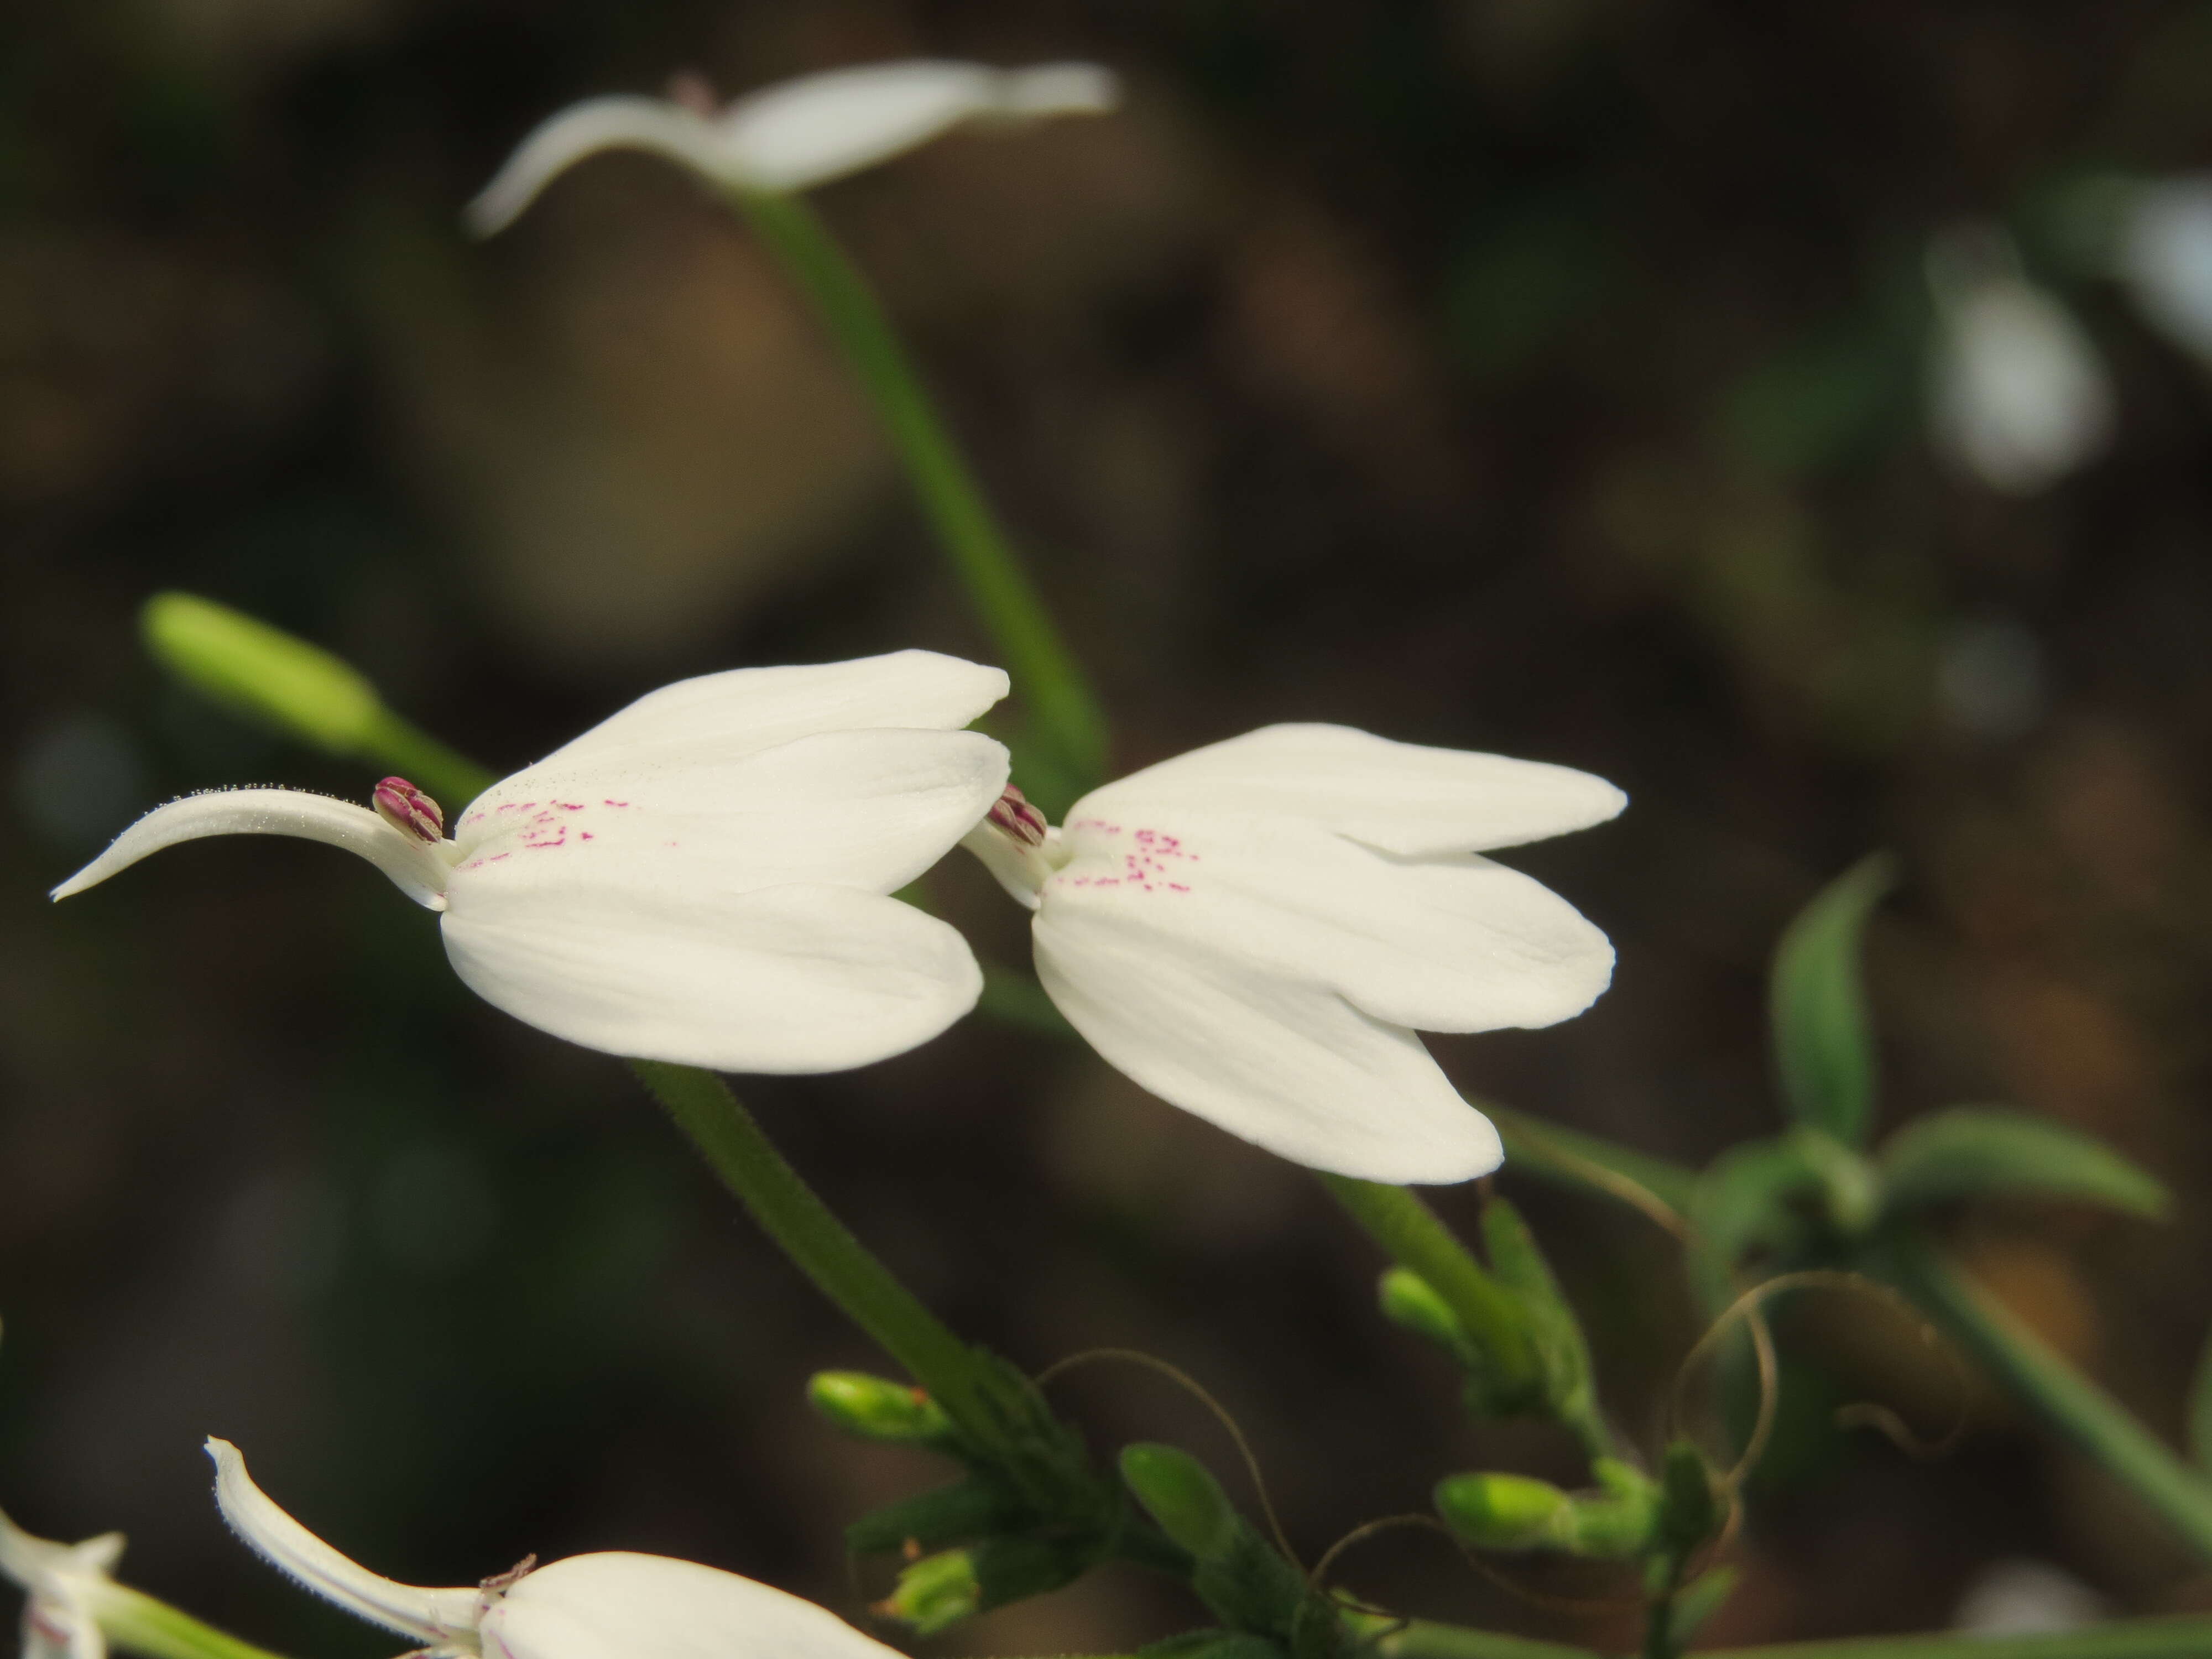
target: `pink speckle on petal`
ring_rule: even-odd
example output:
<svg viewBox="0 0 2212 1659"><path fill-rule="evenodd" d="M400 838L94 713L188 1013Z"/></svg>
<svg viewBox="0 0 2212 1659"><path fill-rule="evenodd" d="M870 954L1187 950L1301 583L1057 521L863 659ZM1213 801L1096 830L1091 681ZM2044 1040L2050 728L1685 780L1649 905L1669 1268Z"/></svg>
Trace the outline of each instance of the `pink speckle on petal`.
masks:
<svg viewBox="0 0 2212 1659"><path fill-rule="evenodd" d="M585 842L589 842L594 838L592 831L582 831L580 838Z"/></svg>
<svg viewBox="0 0 2212 1659"><path fill-rule="evenodd" d="M627 808L630 804L626 801L610 799L604 799L602 804L609 807L617 808Z"/></svg>

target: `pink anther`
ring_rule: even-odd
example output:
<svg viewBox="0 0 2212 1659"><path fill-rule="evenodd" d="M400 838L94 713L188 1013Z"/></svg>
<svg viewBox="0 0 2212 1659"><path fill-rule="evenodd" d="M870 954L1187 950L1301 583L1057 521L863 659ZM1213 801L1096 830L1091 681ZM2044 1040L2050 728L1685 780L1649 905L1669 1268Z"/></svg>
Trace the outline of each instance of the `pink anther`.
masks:
<svg viewBox="0 0 2212 1659"><path fill-rule="evenodd" d="M436 843L443 838L444 821L441 810L432 798L404 778L392 776L380 780L373 794L373 805L379 816L395 829L425 843Z"/></svg>
<svg viewBox="0 0 2212 1659"><path fill-rule="evenodd" d="M1029 803L1019 789L1009 784L988 814L988 822L1021 846L1034 848L1044 845L1049 826L1042 813Z"/></svg>

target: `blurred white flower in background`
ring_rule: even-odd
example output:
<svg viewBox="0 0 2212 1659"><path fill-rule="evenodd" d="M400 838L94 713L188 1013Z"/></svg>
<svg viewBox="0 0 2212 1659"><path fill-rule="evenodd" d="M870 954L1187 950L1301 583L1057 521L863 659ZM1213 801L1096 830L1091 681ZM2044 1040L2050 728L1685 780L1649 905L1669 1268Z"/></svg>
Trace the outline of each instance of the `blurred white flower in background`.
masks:
<svg viewBox="0 0 2212 1659"><path fill-rule="evenodd" d="M1931 434L1938 450L1992 489L2025 495L2044 489L2103 453L2113 437L2115 400L2105 364L2085 331L2057 297L2026 280L2012 239L1994 224L1970 223L1954 227L1930 240L1925 269L1937 316L1929 383Z"/></svg>
<svg viewBox="0 0 2212 1659"><path fill-rule="evenodd" d="M1163 763L1086 794L1054 829L1013 790L966 841L1012 896L1033 909L1036 971L1053 1002L1105 1060L1158 1097L1294 1162L1340 1175L1392 1183L1456 1183L1497 1168L1503 1153L1492 1124L1457 1094L1416 1033L1547 1026L1583 1012L1609 984L1614 954L1601 932L1539 883L1477 854L1586 828L1617 815L1626 797L1606 781L1565 767L1394 742L1344 726L1273 726Z"/></svg>
<svg viewBox="0 0 2212 1659"><path fill-rule="evenodd" d="M1006 750L966 726L1006 694L1003 672L926 651L908 651L839 664L733 670L664 686L472 800L447 838L442 811L405 779L385 779L369 807L284 788L211 790L155 808L52 896L82 892L160 848L209 835L275 833L336 844L371 861L415 901L441 914L446 951L462 980L493 1005L554 1036L616 1054L742 1072L810 1073L848 1069L902 1052L935 1036L974 1006L981 976L964 940L945 923L888 896L934 865L988 811L1007 777Z"/></svg>
<svg viewBox="0 0 2212 1659"><path fill-rule="evenodd" d="M17 1585L27 1596L21 1626L21 1659L103 1659L108 1649L99 1624L103 1605L129 1596L109 1577L125 1546L122 1534L110 1533L72 1546L36 1538L16 1528L4 1515L0 1515L0 1574Z"/></svg>
<svg viewBox="0 0 2212 1659"><path fill-rule="evenodd" d="M2024 1559L1993 1562L1970 1583L1955 1609L1953 1628L1965 1633L1990 1637L2063 1632L2100 1623L2108 1611L2102 1597L2072 1575L2049 1563Z"/></svg>
<svg viewBox="0 0 2212 1659"><path fill-rule="evenodd" d="M2147 319L2206 366L2212 367L2212 175L2199 174L2118 185L2118 219L2111 255L2113 269Z"/></svg>
<svg viewBox="0 0 2212 1659"><path fill-rule="evenodd" d="M472 1587L429 1588L401 1584L371 1573L316 1536L255 1486L235 1446L211 1438L207 1448L217 1468L216 1498L225 1518L247 1545L307 1588L358 1616L413 1639L428 1659L896 1659L895 1650L859 1632L819 1606L734 1574L669 1557L605 1552L568 1558L538 1569L530 1561Z"/></svg>
<svg viewBox="0 0 2212 1659"><path fill-rule="evenodd" d="M886 161L970 122L1010 123L1056 115L1104 112L1115 106L1119 89L1111 72L1093 64L1068 62L1010 70L970 63L916 58L823 71L760 89L716 111L708 93L676 101L619 94L586 100L554 114L526 137L488 186L465 210L465 222L477 235L493 234L514 220L554 177L582 159L609 149L635 149L665 155L723 188L783 193L799 191Z"/></svg>

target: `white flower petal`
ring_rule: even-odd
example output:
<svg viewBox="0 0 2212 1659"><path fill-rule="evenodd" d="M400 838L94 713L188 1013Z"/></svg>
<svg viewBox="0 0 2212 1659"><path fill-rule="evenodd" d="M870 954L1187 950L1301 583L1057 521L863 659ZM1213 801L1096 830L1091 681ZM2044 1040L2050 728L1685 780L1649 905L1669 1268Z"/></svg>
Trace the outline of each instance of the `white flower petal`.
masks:
<svg viewBox="0 0 2212 1659"><path fill-rule="evenodd" d="M824 732L751 753L743 744L726 760L707 745L608 752L569 765L550 760L502 782L472 804L454 828L458 857L448 894L494 884L513 894L535 888L549 894L577 881L678 899L708 887L727 894L796 883L823 882L887 893L932 867L989 809L1006 783L1008 760L1002 744L975 732L866 730Z"/></svg>
<svg viewBox="0 0 2212 1659"><path fill-rule="evenodd" d="M125 1542L121 1533L109 1533L75 1545L63 1544L24 1533L0 1513L0 1573L20 1587L26 1596L21 1626L22 1659L105 1659L107 1648L95 1603L103 1592L112 1592L107 1576L118 1561Z"/></svg>
<svg viewBox="0 0 2212 1659"><path fill-rule="evenodd" d="M981 975L963 939L949 926L892 898L842 886L792 885L736 894L711 886L642 892L576 879L541 888L463 882L442 924L448 955L462 979L487 1000L541 1030L601 1051L738 1072L799 1073L848 1069L900 1053L934 1036L975 1005Z"/></svg>
<svg viewBox="0 0 2212 1659"><path fill-rule="evenodd" d="M2042 490L2104 452L2114 434L2116 399L2102 359L2087 332L2057 299L2022 279L2010 238L1992 227L1964 224L1932 240L1928 254L1929 277L1941 324L1931 367L1929 409L1931 436L1939 449L1992 489L2018 495Z"/></svg>
<svg viewBox="0 0 2212 1659"><path fill-rule="evenodd" d="M1293 724L1268 726L1161 763L1091 793L1070 812L1070 822L1086 817L1133 820L1180 811L1275 816L1307 819L1389 853L1486 852L1594 826L1619 814L1627 799L1619 788L1594 775L1559 765L1396 742L1340 725Z"/></svg>
<svg viewBox="0 0 2212 1659"><path fill-rule="evenodd" d="M216 1500L225 1520L251 1548L309 1589L368 1620L436 1645L447 1643L473 1629L481 1591L474 1588L421 1588L398 1583L368 1571L316 1536L260 1491L249 1476L242 1455L230 1442L210 1437L205 1445L217 1468Z"/></svg>
<svg viewBox="0 0 2212 1659"><path fill-rule="evenodd" d="M854 173L923 144L965 121L987 117L1011 118L1102 112L1114 106L1116 84L1109 72L1089 64L1054 64L1011 72L968 62L910 60L825 71L786 82L738 100L725 112L719 125L728 153L747 182L765 191L795 191Z"/></svg>
<svg viewBox="0 0 2212 1659"><path fill-rule="evenodd" d="M1077 910L1112 910L1158 933L1162 953L1195 947L1252 963L1258 970L1328 986L1374 1018L1419 1029L1461 1032L1549 1025L1583 1012L1609 984L1614 956L1605 935L1564 900L1529 878L1474 854L1413 859L1384 854L1297 820L1210 818L1188 813L1173 820L1173 833L1091 818L1074 820L1065 834L1073 856L1045 887L1044 912L1060 917Z"/></svg>
<svg viewBox="0 0 2212 1659"><path fill-rule="evenodd" d="M2212 365L2212 175L2199 174L2129 187L2117 260L2118 270L2148 319L2203 362Z"/></svg>
<svg viewBox="0 0 2212 1659"><path fill-rule="evenodd" d="M433 909L442 908L446 866L429 846L402 834L366 807L304 792L267 787L204 791L156 808L127 828L100 856L51 892L56 901L85 890L157 850L191 839L224 834L276 834L308 839L342 848L371 861L414 901Z"/></svg>
<svg viewBox="0 0 2212 1659"><path fill-rule="evenodd" d="M1502 1148L1492 1124L1458 1096L1413 1031L1364 1015L1323 984L1264 969L1198 940L1166 945L1143 914L1121 906L1057 906L1049 894L1034 927L1038 976L1057 1006L1104 1059L1155 1095L1290 1160L1334 1173L1392 1183L1453 1183L1488 1172L1502 1161Z"/></svg>
<svg viewBox="0 0 2212 1659"><path fill-rule="evenodd" d="M522 1577L486 1614L481 1627L485 1659L889 1659L896 1651L855 1630L823 1607L753 1581L694 1563L649 1555L607 1552L565 1559Z"/></svg>
<svg viewBox="0 0 2212 1659"><path fill-rule="evenodd" d="M483 191L464 209L464 223L477 236L490 236L514 222L554 177L588 155L612 149L640 149L660 154L720 183L736 184L727 149L715 126L693 111L665 100L618 94L586 100L555 113L529 134Z"/></svg>
<svg viewBox="0 0 2212 1659"><path fill-rule="evenodd" d="M907 650L866 659L828 664L737 669L679 681L643 696L546 757L540 766L613 757L626 766L650 758L654 751L709 753L724 761L817 733L869 728L957 729L972 722L1008 693L1005 672L927 650Z"/></svg>

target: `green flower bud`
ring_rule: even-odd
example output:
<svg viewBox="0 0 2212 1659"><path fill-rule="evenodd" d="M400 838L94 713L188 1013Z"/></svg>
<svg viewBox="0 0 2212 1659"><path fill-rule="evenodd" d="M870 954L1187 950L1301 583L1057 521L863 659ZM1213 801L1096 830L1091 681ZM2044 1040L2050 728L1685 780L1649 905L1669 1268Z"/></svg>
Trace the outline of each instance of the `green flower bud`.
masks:
<svg viewBox="0 0 2212 1659"><path fill-rule="evenodd" d="M920 1636L931 1636L975 1613L982 1604L982 1589L971 1553L963 1549L943 1552L911 1564L902 1571L891 1595L878 1606L875 1611L910 1626Z"/></svg>
<svg viewBox="0 0 2212 1659"><path fill-rule="evenodd" d="M368 680L341 659L276 629L210 600L181 592L166 592L149 599L142 611L142 633L150 654L179 678L220 703L244 711L322 748L341 754L357 754L370 744L383 712L380 696Z"/></svg>
<svg viewBox="0 0 2212 1659"><path fill-rule="evenodd" d="M1237 1513L1217 1481L1199 1461L1176 1448L1154 1443L1138 1443L1124 1448L1118 1461L1124 1481L1161 1528L1202 1564L1220 1560L1232 1549L1240 1532Z"/></svg>
<svg viewBox="0 0 2212 1659"><path fill-rule="evenodd" d="M1423 1278L1403 1267L1393 1267L1382 1273L1377 1287L1381 1310L1388 1318L1439 1345L1466 1366L1477 1366L1480 1357L1458 1317Z"/></svg>
<svg viewBox="0 0 2212 1659"><path fill-rule="evenodd" d="M1567 1548L1573 1540L1577 1525L1573 1505L1567 1493L1547 1482L1508 1474L1485 1472L1449 1477L1439 1483L1434 1493L1437 1510L1457 1535L1474 1547L1499 1550L1522 1550L1547 1547Z"/></svg>
<svg viewBox="0 0 2212 1659"><path fill-rule="evenodd" d="M860 1437L897 1443L945 1444L953 1437L951 1424L934 1401L922 1389L867 1374L850 1371L824 1371L812 1376L807 1385L807 1397L815 1409L836 1427Z"/></svg>

